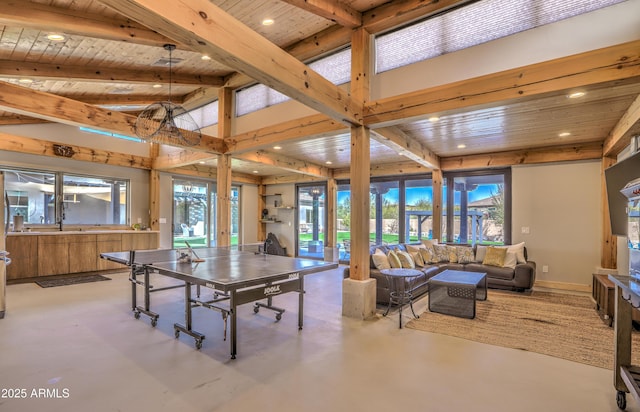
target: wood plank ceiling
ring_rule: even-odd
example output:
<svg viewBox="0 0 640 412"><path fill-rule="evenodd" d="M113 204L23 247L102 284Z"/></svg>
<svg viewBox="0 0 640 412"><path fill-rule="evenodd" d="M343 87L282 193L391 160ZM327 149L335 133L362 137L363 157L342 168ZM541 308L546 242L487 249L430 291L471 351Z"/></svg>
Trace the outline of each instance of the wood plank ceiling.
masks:
<svg viewBox="0 0 640 412"><path fill-rule="evenodd" d="M145 0L0 0L0 81L27 89L115 110L136 111L153 102L167 98L168 72L162 62L168 55L162 44L177 43L178 47L172 56L180 62L173 64L172 100L191 107L216 99L218 87L239 87L252 83L252 79L224 63L235 62L223 45L201 41L194 43L180 27L165 22L160 18L131 18L146 14L136 11ZM373 166L405 164L418 152L429 152L435 161L507 151L546 150L573 145L604 144L626 115L632 121L613 137L616 150L633 134L640 132L635 106L640 92L639 72L630 72L607 82L588 81L579 88L587 94L579 99L567 99L569 90L561 87L520 99L497 98L473 105L443 109L382 122L376 126L394 126L390 131L407 146L408 153L384 143L388 136L378 135L371 143L371 161ZM385 0L211 0L213 4L274 45L303 62L349 44L351 28L363 25L374 34L465 2L458 0L389 2ZM278 139L258 145L254 136L232 136L223 143L233 151L233 172L265 176L282 176L294 171L317 177L348 168L350 163L350 138L347 124L337 117L331 102L319 102L321 114L309 120L321 125L318 129L300 128L300 136L279 132L284 144L278 144ZM53 118L51 113L40 116L12 106L8 98L2 99L3 89L0 84L0 124L17 124L50 120L78 124L77 119ZM289 80L258 67L248 58L236 65L287 90ZM157 8L172 7L178 19L193 4L207 5L207 0L156 2ZM215 155L193 156L191 163L205 167L216 167ZM368 122L356 110L346 116L348 122ZM212 50L220 59L203 60L202 50ZM46 37L53 33L65 34L65 41L55 42ZM156 26L172 32L174 41L155 31ZM267 17L276 23L267 27L261 23ZM253 134L270 135L264 129ZM273 149L276 145L286 146L286 150ZM376 125L375 112L369 121ZM281 57L269 50L275 60ZM222 147L217 144L198 148ZM319 94L308 97L315 102ZM296 96L304 102L307 96Z"/></svg>

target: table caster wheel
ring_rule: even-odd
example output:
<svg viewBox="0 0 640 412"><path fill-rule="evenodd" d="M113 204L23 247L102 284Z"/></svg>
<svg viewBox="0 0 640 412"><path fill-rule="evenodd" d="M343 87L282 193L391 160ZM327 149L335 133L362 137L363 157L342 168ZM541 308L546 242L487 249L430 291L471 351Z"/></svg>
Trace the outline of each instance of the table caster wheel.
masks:
<svg viewBox="0 0 640 412"><path fill-rule="evenodd" d="M276 321L277 321L281 320L282 316L283 315L279 313L277 314L276 315Z"/></svg>
<svg viewBox="0 0 640 412"><path fill-rule="evenodd" d="M175 331L174 329L174 336L177 340L178 337L179 339L180 331L176 329Z"/></svg>
<svg viewBox="0 0 640 412"><path fill-rule="evenodd" d="M254 306L253 308L253 312L256 313L260 312L259 311L259 307L258 306Z"/></svg>
<svg viewBox="0 0 640 412"><path fill-rule="evenodd" d="M626 406L626 393L623 391L618 391L617 394L616 399L618 408L622 410L625 410Z"/></svg>
<svg viewBox="0 0 640 412"><path fill-rule="evenodd" d="M195 346L197 350L200 350L202 346L202 340L199 339L195 341Z"/></svg>
<svg viewBox="0 0 640 412"><path fill-rule="evenodd" d="M152 318L151 321L151 325L152 327L156 327L157 323L157 318Z"/></svg>
<svg viewBox="0 0 640 412"><path fill-rule="evenodd" d="M140 312L136 311L134 313L134 317L135 319L139 319L141 315Z"/></svg>

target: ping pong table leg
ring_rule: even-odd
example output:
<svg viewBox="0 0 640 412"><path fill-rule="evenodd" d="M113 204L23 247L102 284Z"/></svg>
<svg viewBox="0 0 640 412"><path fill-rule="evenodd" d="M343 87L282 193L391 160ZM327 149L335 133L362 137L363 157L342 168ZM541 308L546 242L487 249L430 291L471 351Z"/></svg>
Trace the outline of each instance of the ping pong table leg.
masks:
<svg viewBox="0 0 640 412"><path fill-rule="evenodd" d="M303 321L304 299L304 283L303 278L304 280L304 275L300 275L299 278L299 298L298 319L299 317L298 324L299 329L300 331L303 327Z"/></svg>
<svg viewBox="0 0 640 412"><path fill-rule="evenodd" d="M174 324L174 332L175 338L179 337L180 331L187 334L195 339L195 343L196 349L200 350L202 346L202 342L205 338L205 335L199 333L193 330L192 329L192 307L191 288L192 284L188 282L185 282L185 325L181 325L177 323Z"/></svg>
<svg viewBox="0 0 640 412"><path fill-rule="evenodd" d="M141 314L144 314L150 318L152 327L156 327L159 316L160 315L150 310L150 289L151 287L149 283L149 269L145 266L141 267L134 265L131 268L130 281L132 285L132 308L135 318L139 319ZM137 288L139 285L144 287L144 306L137 305ZM137 280L137 276L143 273L144 275L144 281Z"/></svg>
<svg viewBox="0 0 640 412"><path fill-rule="evenodd" d="M231 359L236 359L237 347L237 334L237 317L236 296L236 290L232 290L230 294L230 309L229 313L230 319L230 343Z"/></svg>

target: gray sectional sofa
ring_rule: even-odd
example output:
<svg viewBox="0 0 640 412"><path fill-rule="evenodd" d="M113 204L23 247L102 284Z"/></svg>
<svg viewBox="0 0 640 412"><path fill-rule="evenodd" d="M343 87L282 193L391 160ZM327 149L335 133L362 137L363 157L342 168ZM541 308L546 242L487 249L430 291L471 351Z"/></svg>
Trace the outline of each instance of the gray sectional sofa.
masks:
<svg viewBox="0 0 640 412"><path fill-rule="evenodd" d="M536 263L528 260L526 248L524 248L524 257L527 263L516 263L515 268L486 265L479 261L468 263L439 262L426 264L422 267L415 267L424 274L411 281L412 291L414 298L428 291L428 279L447 269L487 273L487 284L489 288L513 290L523 292L532 288L535 280L536 270ZM386 278L376 267L371 257L370 259L370 276L376 279L376 302L385 304L389 302L389 286ZM407 243L398 245L379 245L370 247L370 255L374 254L377 248L385 254L390 250L397 249L407 251ZM478 254L478 246L473 246L474 256ZM345 277L349 277L349 268L345 268ZM451 245L459 247L468 247L461 245ZM408 245L419 245L419 243L412 243Z"/></svg>

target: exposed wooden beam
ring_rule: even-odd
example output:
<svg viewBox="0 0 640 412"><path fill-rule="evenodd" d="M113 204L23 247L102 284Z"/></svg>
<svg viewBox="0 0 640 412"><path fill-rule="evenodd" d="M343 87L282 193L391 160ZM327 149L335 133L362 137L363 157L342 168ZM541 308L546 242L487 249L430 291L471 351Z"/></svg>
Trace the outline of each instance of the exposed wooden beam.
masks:
<svg viewBox="0 0 640 412"><path fill-rule="evenodd" d="M94 105L134 106L146 106L164 99L162 96L153 95L128 95L124 94L106 95L79 95L59 94L58 96L67 98ZM182 104L183 98L179 96L175 96L171 95L171 102L177 104Z"/></svg>
<svg viewBox="0 0 640 412"><path fill-rule="evenodd" d="M336 0L281 0L290 4L337 23L341 26L348 28L354 28L359 27L362 23L362 14L348 5Z"/></svg>
<svg viewBox="0 0 640 412"><path fill-rule="evenodd" d="M609 135L605 140L604 145L604 156L615 156L621 152L625 147L629 145L631 136L635 133L640 133L640 94L630 106L612 130Z"/></svg>
<svg viewBox="0 0 640 412"><path fill-rule="evenodd" d="M259 129L233 136L224 140L230 153L240 153L245 151L261 149L278 144L297 140L331 136L340 133L349 131L345 125L322 114L308 116L301 118L283 122L276 125L264 127Z"/></svg>
<svg viewBox="0 0 640 412"><path fill-rule="evenodd" d="M81 82L113 82L138 84L143 83L152 83L169 84L169 71L152 71L148 69L141 70L121 69L106 67L76 66L70 66L54 64L18 61L0 60L0 76L13 77L24 77ZM220 87L224 82L224 78L220 76L182 73L172 73L170 82L174 85L180 85L210 87Z"/></svg>
<svg viewBox="0 0 640 412"><path fill-rule="evenodd" d="M554 162L601 159L602 157L602 143L598 142L533 149L508 151L495 153L441 158L440 163L441 169L445 171L484 168L502 167L525 164L534 164Z"/></svg>
<svg viewBox="0 0 640 412"><path fill-rule="evenodd" d="M421 90L371 102L365 115L365 125L375 128L427 117L432 113L505 101L537 97L546 93L562 91L575 87L601 83L617 80L640 77L640 40L540 63Z"/></svg>
<svg viewBox="0 0 640 412"><path fill-rule="evenodd" d="M371 165L369 173L371 177L389 176L396 175L421 174L429 173L432 170L412 161L397 163L390 163ZM350 179L351 175L351 168L339 168L337 169L333 169L333 177L336 179Z"/></svg>
<svg viewBox="0 0 640 412"><path fill-rule="evenodd" d="M327 178L332 177L331 169L312 163L295 159L284 155L279 155L262 151L255 151L234 155L234 158L247 161L263 164L280 168L284 170L318 177Z"/></svg>
<svg viewBox="0 0 640 412"><path fill-rule="evenodd" d="M380 143L398 152L424 166L430 169L438 169L440 166L440 160L438 156L419 142L412 138L402 131L399 127L392 126L376 129L371 131L371 137Z"/></svg>
<svg viewBox="0 0 640 412"><path fill-rule="evenodd" d="M207 179L217 179L217 168L193 164L187 166L176 168L171 170L171 174L176 174L197 177ZM232 171L232 182L237 183L260 184L262 179L258 176Z"/></svg>
<svg viewBox="0 0 640 412"><path fill-rule="evenodd" d="M130 115L110 110L102 109L95 106L47 93L37 91L0 81L0 109L10 112L75 126L85 126L107 131L131 136L135 136L135 116ZM192 150L219 153L226 151L226 146L222 140L214 137L203 135L201 144L188 148Z"/></svg>
<svg viewBox="0 0 640 412"><path fill-rule="evenodd" d="M10 125L31 124L35 124L48 123L48 121L28 116L25 116L12 114L10 115L4 115L0 116L0 125Z"/></svg>
<svg viewBox="0 0 640 412"><path fill-rule="evenodd" d="M602 268L617 269L617 236L612 234L611 222L609 212L609 208L608 195L605 176L605 170L615 164L616 160L610 157L604 156L602 160L600 177L601 183L601 194L602 231L602 240L601 263Z"/></svg>
<svg viewBox="0 0 640 412"><path fill-rule="evenodd" d="M121 153L102 150L63 143L14 135L6 133L0 133L0 150L14 152L53 157L60 158L56 153L55 146L67 148L67 152L71 155L63 157L75 160L141 169L151 169L151 158Z"/></svg>
<svg viewBox="0 0 640 412"><path fill-rule="evenodd" d="M160 155L153 159L152 169L166 170L179 168L201 162L212 160L217 158L216 154L202 152L198 152L185 149Z"/></svg>
<svg viewBox="0 0 640 412"><path fill-rule="evenodd" d="M407 0L403 1L393 1L387 2L380 6L363 13L363 27L371 33L375 34L410 22L417 19L424 18L431 15L445 11L453 7L469 2L474 0Z"/></svg>
<svg viewBox="0 0 640 412"><path fill-rule="evenodd" d="M171 40L137 23L124 18L115 20L106 19L100 15L91 15L84 12L48 6L43 4L29 2L28 4L23 0L0 0L0 25L25 27L43 31L61 32L65 33L110 40L161 47Z"/></svg>
<svg viewBox="0 0 640 412"><path fill-rule="evenodd" d="M307 183L312 182L319 182L326 181L326 179L321 178L313 176L297 174L290 174L288 175L280 175L264 176L261 181L261 184L265 185L282 184Z"/></svg>
<svg viewBox="0 0 640 412"><path fill-rule="evenodd" d="M353 124L361 124L363 106L353 101L346 92L317 73L207 0L100 0L104 4L152 29L211 57L217 61L245 74L266 85L308 106L337 120Z"/></svg>

